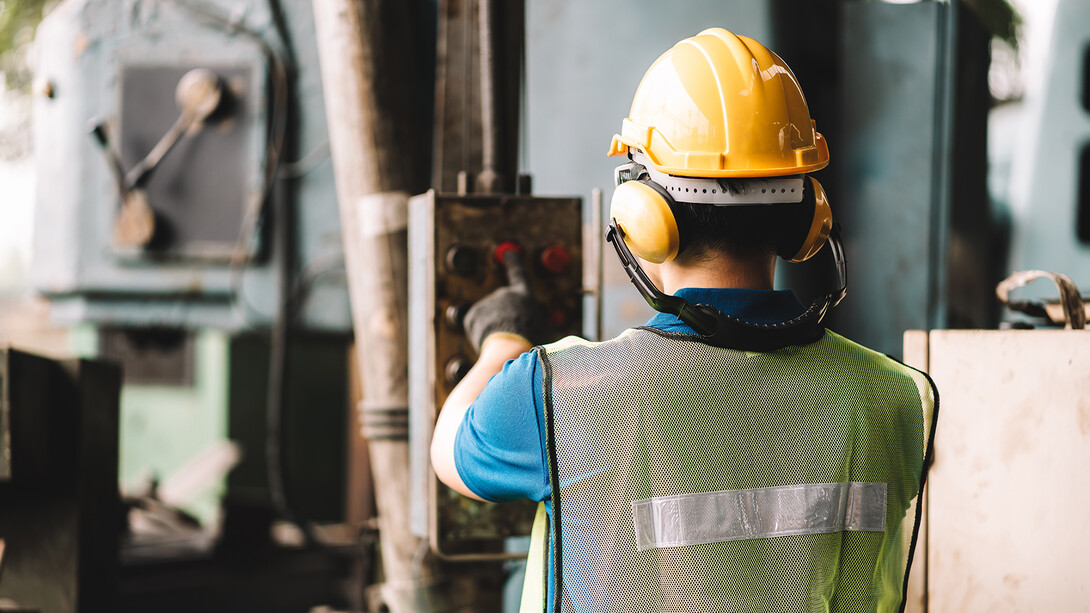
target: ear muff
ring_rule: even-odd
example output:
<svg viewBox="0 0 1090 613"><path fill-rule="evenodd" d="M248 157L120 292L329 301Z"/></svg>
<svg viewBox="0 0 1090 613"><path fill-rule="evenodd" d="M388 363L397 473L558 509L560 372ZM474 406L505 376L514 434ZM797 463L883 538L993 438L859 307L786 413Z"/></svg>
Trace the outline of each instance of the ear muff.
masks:
<svg viewBox="0 0 1090 613"><path fill-rule="evenodd" d="M803 202L798 214L797 222L789 223L782 234L777 253L785 259L794 262L800 262L808 259L817 253L825 243L833 224L832 214L826 194L819 182L811 177L807 177L810 189Z"/></svg>
<svg viewBox="0 0 1090 613"><path fill-rule="evenodd" d="M677 223L670 206L671 198L665 190L653 182L645 180L630 180L617 186L613 194L610 207L610 214L624 234L624 240L632 253L649 262L662 263L675 259L679 248L679 235Z"/></svg>

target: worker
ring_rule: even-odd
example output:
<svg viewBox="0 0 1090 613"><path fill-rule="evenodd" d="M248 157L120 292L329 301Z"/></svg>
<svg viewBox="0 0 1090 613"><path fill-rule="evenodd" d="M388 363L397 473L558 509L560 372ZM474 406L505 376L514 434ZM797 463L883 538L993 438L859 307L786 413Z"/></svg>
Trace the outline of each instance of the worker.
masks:
<svg viewBox="0 0 1090 613"><path fill-rule="evenodd" d="M798 82L786 64L757 41L716 27L680 42L657 59L645 74L609 154L628 158L616 171L607 237L638 290L658 312L648 323L600 344L572 338L537 347L540 316L516 251L504 255L509 283L474 305L466 317L467 334L481 357L443 405L431 447L436 476L463 495L490 501L541 500L523 596L523 611L833 612L896 611L903 609L935 423L937 393L927 376L823 328L823 316L844 294L845 267L827 196L810 174L828 165L828 146L812 121ZM773 290L776 256L803 261L828 244L832 287L807 307L789 290Z"/></svg>

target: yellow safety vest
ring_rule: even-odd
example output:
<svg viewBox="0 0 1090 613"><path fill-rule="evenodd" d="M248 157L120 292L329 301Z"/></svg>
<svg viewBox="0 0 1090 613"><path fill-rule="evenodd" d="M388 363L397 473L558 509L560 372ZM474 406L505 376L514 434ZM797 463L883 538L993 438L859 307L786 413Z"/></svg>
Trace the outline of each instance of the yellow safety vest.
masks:
<svg viewBox="0 0 1090 613"><path fill-rule="evenodd" d="M640 327L602 344L571 338L537 350L543 367L548 459L553 490L551 519L539 508L521 607L523 612L545 610L549 564L555 569L554 587L563 611L672 612L846 612L901 611L919 522L918 496L927 472L937 410L937 393L926 375L829 332L813 343L760 354L712 347L690 337ZM547 537L555 544L549 557Z"/></svg>

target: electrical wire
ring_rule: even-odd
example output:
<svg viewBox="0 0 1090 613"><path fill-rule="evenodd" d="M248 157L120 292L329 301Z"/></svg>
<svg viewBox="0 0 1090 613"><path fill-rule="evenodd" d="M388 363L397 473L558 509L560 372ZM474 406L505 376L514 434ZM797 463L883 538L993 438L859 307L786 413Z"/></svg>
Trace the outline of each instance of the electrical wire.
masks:
<svg viewBox="0 0 1090 613"><path fill-rule="evenodd" d="M335 274L346 275L344 252L339 250L324 254L313 259L299 272L292 288L293 304L297 307L302 303L313 288L324 276Z"/></svg>
<svg viewBox="0 0 1090 613"><path fill-rule="evenodd" d="M293 162L281 163L277 177L280 180L289 180L301 178L309 174L318 168L325 161L331 159L330 143L328 141L318 146L297 161Z"/></svg>
<svg viewBox="0 0 1090 613"><path fill-rule="evenodd" d="M321 545L309 523L302 520L289 499L284 470L284 440L282 424L285 412L284 398L287 392L288 349L295 304L293 275L294 261L294 218L290 199L281 191L279 214L276 225L280 257L278 261L278 283L280 302L270 340L270 363L266 411L266 455L267 483L273 507L279 515L300 529L307 545L312 547ZM266 0L270 15L279 36L284 55L273 54L279 61L279 68L282 72L283 100L288 101L290 83L289 66L294 66L294 55L282 8L277 0ZM266 186L270 191L276 179L285 145L290 111L285 103L280 113L273 116L281 121L281 130L273 135L278 137L275 162L267 164Z"/></svg>

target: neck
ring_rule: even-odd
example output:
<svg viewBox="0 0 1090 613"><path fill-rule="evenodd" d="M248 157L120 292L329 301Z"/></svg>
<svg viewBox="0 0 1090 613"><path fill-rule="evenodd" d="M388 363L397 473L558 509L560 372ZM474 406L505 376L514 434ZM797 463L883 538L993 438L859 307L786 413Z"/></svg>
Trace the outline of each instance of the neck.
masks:
<svg viewBox="0 0 1090 613"><path fill-rule="evenodd" d="M770 290L774 287L775 255L744 258L728 257L720 257L707 261L694 261L678 260L662 265L661 270L662 290L668 294L674 294L679 290L686 287L751 289Z"/></svg>

